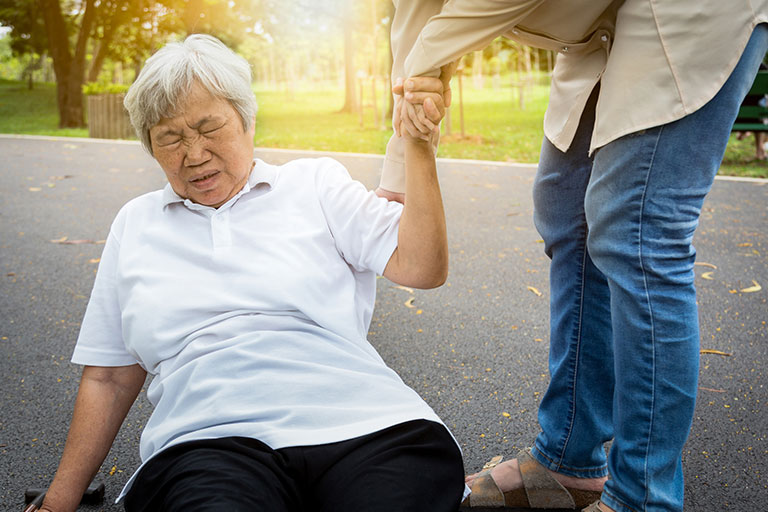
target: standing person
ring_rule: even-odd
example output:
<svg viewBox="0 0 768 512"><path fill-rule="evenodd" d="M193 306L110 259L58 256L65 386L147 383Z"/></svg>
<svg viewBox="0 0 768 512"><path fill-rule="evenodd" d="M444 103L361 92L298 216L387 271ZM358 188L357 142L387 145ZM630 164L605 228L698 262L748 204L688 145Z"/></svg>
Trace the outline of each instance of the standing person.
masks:
<svg viewBox="0 0 768 512"><path fill-rule="evenodd" d="M153 377L146 393L154 408L140 439L142 463L121 494L127 511L262 511L267 512L456 511L465 488L460 448L432 409L386 365L366 339L374 303L377 273L403 285L422 288L439 286L446 279L448 254L443 211L432 151L422 140L409 138L405 144L408 202L405 206L374 196L333 159L301 159L278 167L253 158L255 109L249 64L211 36L193 35L181 43L168 44L149 59L124 99L140 141L167 175L168 186L132 200L121 209L111 227L72 360L84 366L66 447L41 510L52 512L75 511L86 486L97 471L148 374Z"/></svg>
<svg viewBox="0 0 768 512"><path fill-rule="evenodd" d="M394 56L407 54L402 63L406 94L441 90L446 79L439 68L503 34L520 42L558 52L544 124L545 136L534 186L534 220L551 261L550 383L537 412L541 430L532 446L513 459L468 478L473 492L465 507L586 508L591 511L679 511L683 509L682 450L692 422L698 377L699 337L693 266L695 255L692 240L704 199L718 170L733 121L768 46L768 1L680 0L668 3L649 0L514 1L456 0L426 2L437 12L422 26L406 13L422 3L401 1L392 27ZM397 164L384 167L379 193L390 198L400 194ZM411 127L430 133L423 113L409 121ZM614 440L607 458L602 445Z"/></svg>

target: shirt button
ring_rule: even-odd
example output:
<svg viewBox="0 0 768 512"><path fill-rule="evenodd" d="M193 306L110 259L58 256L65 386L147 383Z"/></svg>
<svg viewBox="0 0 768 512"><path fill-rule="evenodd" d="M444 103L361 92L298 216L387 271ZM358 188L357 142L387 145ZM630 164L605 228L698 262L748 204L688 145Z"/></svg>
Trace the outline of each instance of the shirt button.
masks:
<svg viewBox="0 0 768 512"><path fill-rule="evenodd" d="M519 33L520 32L516 29L512 29L512 33L515 35L518 35Z"/></svg>
<svg viewBox="0 0 768 512"><path fill-rule="evenodd" d="M570 50L569 49L566 45L566 47L562 47L561 49L561 53L566 53Z"/></svg>
<svg viewBox="0 0 768 512"><path fill-rule="evenodd" d="M607 42L609 38L608 37L607 35L603 35L602 34L601 39L603 42Z"/></svg>

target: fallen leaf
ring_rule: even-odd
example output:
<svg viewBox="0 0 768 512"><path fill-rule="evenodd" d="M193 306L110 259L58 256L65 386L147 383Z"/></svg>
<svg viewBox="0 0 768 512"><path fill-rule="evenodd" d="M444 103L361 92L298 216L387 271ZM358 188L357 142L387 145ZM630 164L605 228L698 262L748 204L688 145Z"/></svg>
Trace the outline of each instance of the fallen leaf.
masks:
<svg viewBox="0 0 768 512"><path fill-rule="evenodd" d="M415 297L410 297L409 299L405 301L404 305L409 308L413 308L415 307L413 304L415 300Z"/></svg>
<svg viewBox="0 0 768 512"><path fill-rule="evenodd" d="M490 461L486 462L482 468L482 470L490 469L494 467L499 464L502 460L503 457L500 455L498 455L493 457ZM481 434L480 438L481 437L485 437L485 434Z"/></svg>
<svg viewBox="0 0 768 512"><path fill-rule="evenodd" d="M507 412L501 412L502 416L506 418L510 418L511 416L511 414Z"/></svg>
<svg viewBox="0 0 768 512"><path fill-rule="evenodd" d="M746 242L744 243L740 243L736 245L739 247L752 247L753 245L752 243Z"/></svg>
<svg viewBox="0 0 768 512"><path fill-rule="evenodd" d="M398 286L394 286L394 288L406 291L410 293L414 293L414 290L411 288L400 285L396 285Z"/></svg>
<svg viewBox="0 0 768 512"><path fill-rule="evenodd" d="M713 264L704 262L695 262L694 265L697 266L703 266L715 269L717 269L717 266Z"/></svg>
<svg viewBox="0 0 768 512"><path fill-rule="evenodd" d="M729 353L717 350L711 349L701 349L700 352L702 354L708 354L719 355L728 357L732 355L732 353Z"/></svg>
<svg viewBox="0 0 768 512"><path fill-rule="evenodd" d="M38 192L42 190L40 187L29 187L28 191L29 190L31 192Z"/></svg>
<svg viewBox="0 0 768 512"><path fill-rule="evenodd" d="M705 272L700 276L704 279L709 280L713 280L712 274L714 273L712 272Z"/></svg>
<svg viewBox="0 0 768 512"><path fill-rule="evenodd" d="M700 390L715 392L719 393L723 393L726 391L723 389L716 389L704 387L699 387Z"/></svg>
<svg viewBox="0 0 768 512"><path fill-rule="evenodd" d="M418 309L415 313L418 315L422 314L424 312L420 309Z"/></svg>
<svg viewBox="0 0 768 512"><path fill-rule="evenodd" d="M94 240L86 239L68 240L66 236L56 240L51 240L52 243L62 244L67 245L90 244L104 244L106 240Z"/></svg>
<svg viewBox="0 0 768 512"><path fill-rule="evenodd" d="M753 286L745 288L740 290L742 293L748 293L757 292L761 290L762 288L759 283L756 282L758 281L752 280Z"/></svg>
<svg viewBox="0 0 768 512"><path fill-rule="evenodd" d="M116 466L112 466L112 467L109 472L109 475L112 476L114 475L117 469Z"/></svg>
<svg viewBox="0 0 768 512"><path fill-rule="evenodd" d="M536 288L532 286L527 286L527 289L532 292L538 296L542 296L542 293Z"/></svg>
<svg viewBox="0 0 768 512"><path fill-rule="evenodd" d="M94 263L92 264L98 263L100 262L100 258L94 258L89 260L89 263Z"/></svg>

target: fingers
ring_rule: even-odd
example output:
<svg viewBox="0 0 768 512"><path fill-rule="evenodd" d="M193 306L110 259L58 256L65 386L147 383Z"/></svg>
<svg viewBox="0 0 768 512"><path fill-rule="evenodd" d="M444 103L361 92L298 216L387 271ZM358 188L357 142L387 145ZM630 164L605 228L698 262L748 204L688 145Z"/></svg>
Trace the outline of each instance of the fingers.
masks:
<svg viewBox="0 0 768 512"><path fill-rule="evenodd" d="M414 105L406 101L402 103L401 114L401 131L404 128L408 135L413 138L423 140L429 140L429 136L434 125L427 120L420 105ZM429 125L425 124L424 120L428 121ZM423 112L416 112L420 110Z"/></svg>
<svg viewBox="0 0 768 512"><path fill-rule="evenodd" d="M405 194L403 193L393 192L379 187L375 189L375 193L378 197L382 197L390 201L395 201L404 204L404 200Z"/></svg>
<svg viewBox="0 0 768 512"><path fill-rule="evenodd" d="M443 95L444 99L445 107L450 107L451 103L451 95L450 82L453 75L458 65L458 61L454 61L441 67L440 79L442 83L443 87Z"/></svg>
<svg viewBox="0 0 768 512"><path fill-rule="evenodd" d="M400 78L396 79L392 92L396 95L393 122L394 129L398 136L406 134L411 137L427 141L437 129L445 113L446 103L443 96L444 84L441 78L450 79L450 72L444 72L444 76L440 78L432 77L411 77L404 81Z"/></svg>
<svg viewBox="0 0 768 512"><path fill-rule="evenodd" d="M426 98L422 105L423 106L423 110L428 119L435 125L439 125L445 113L445 108L439 108L431 98Z"/></svg>
<svg viewBox="0 0 768 512"><path fill-rule="evenodd" d="M445 114L445 109L443 97L439 94L435 93L413 92L408 92L405 96L405 100L413 104L423 104L429 99L437 114L433 116L427 113L427 117L434 123L439 123Z"/></svg>
<svg viewBox="0 0 768 512"><path fill-rule="evenodd" d="M395 102L393 109L393 126L394 130L398 137L402 136L401 127L401 112L403 101L403 96L397 96Z"/></svg>
<svg viewBox="0 0 768 512"><path fill-rule="evenodd" d="M393 84L392 90L393 94L401 96L404 94L403 79L402 77L398 77L395 81L394 86Z"/></svg>
<svg viewBox="0 0 768 512"><path fill-rule="evenodd" d="M443 83L439 78L433 77L419 76L421 77L411 77L406 80L404 84L404 88L405 92L430 92L442 94L443 90Z"/></svg>

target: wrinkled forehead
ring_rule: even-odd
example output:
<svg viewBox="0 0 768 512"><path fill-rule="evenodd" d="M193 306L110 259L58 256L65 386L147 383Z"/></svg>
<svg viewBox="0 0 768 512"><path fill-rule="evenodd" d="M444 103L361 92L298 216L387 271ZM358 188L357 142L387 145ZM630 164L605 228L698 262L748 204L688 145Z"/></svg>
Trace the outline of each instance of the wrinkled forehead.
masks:
<svg viewBox="0 0 768 512"><path fill-rule="evenodd" d="M217 120L225 120L236 115L236 111L228 100L215 95L197 83L193 83L189 88L179 93L173 101L168 101L164 108L159 109L153 127L173 125L185 125L195 130L207 122Z"/></svg>

